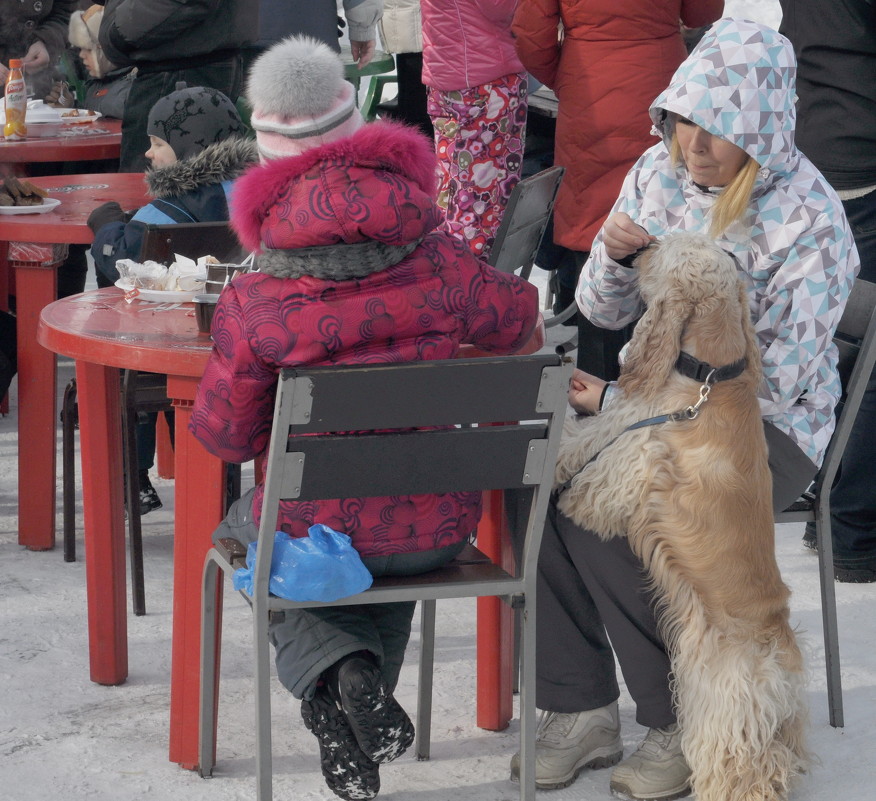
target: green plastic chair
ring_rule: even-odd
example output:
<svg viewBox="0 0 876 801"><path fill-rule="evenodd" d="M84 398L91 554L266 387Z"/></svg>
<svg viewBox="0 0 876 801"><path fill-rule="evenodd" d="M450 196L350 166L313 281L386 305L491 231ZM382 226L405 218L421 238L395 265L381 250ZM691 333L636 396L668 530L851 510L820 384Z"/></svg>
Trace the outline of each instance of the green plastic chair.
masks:
<svg viewBox="0 0 876 801"><path fill-rule="evenodd" d="M361 113L366 121L372 121L376 116L376 108L381 99L384 87L389 83L397 83L395 59L393 55L380 51L376 51L371 61L361 69L353 61L349 48L342 48L341 56L345 66L345 78L356 87L357 103L362 78L370 78L369 85L364 99L360 106Z"/></svg>

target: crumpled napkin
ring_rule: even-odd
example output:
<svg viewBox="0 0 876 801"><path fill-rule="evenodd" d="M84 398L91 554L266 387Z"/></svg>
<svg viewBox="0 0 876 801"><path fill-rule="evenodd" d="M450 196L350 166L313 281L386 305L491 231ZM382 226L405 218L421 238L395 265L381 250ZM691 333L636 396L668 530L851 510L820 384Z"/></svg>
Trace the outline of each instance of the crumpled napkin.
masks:
<svg viewBox="0 0 876 801"><path fill-rule="evenodd" d="M179 254L174 254L175 259L168 269L164 288L168 291L203 291L207 277L207 265L209 260L214 264L217 260L211 256L204 256L195 261Z"/></svg>
<svg viewBox="0 0 876 801"><path fill-rule="evenodd" d="M122 280L135 288L148 290L196 292L203 290L206 282L208 263L216 263L216 259L211 256L200 257L197 261L174 253L174 262L168 267L154 261L148 261L141 263L129 259L117 260L116 267Z"/></svg>

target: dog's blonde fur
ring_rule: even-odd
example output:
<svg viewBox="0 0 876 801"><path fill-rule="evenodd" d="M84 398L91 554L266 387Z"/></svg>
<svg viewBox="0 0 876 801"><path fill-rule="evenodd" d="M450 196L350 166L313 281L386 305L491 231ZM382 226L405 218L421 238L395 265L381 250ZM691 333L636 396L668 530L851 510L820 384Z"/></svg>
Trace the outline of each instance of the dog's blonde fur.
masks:
<svg viewBox="0 0 876 801"><path fill-rule="evenodd" d="M770 469L756 390L761 379L761 358L752 327L746 293L732 259L705 236L676 233L638 258L640 293L648 308L635 329L619 379L621 393L600 415L567 422L557 468L557 483L568 480L595 454L601 454L576 476L562 497L558 508L577 523L605 538L624 535L649 572L658 602L658 617L671 659L674 694L684 753L692 772L692 786L698 801L779 801L787 797L793 778L807 768L804 666L789 620L788 593L775 561ZM675 363L682 350L717 368L747 357L747 367L739 377L714 384L697 417L621 433L628 425L653 416L684 409L698 400L700 383L677 373Z"/></svg>

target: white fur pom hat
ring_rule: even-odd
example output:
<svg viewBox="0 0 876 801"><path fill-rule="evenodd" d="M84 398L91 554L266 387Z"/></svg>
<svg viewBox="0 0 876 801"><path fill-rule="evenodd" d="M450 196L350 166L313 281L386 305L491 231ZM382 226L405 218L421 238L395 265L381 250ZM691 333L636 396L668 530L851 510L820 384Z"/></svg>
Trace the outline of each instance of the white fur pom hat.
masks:
<svg viewBox="0 0 876 801"><path fill-rule="evenodd" d="M308 149L349 136L365 123L356 105L355 89L344 77L344 68L339 56L325 44L309 37L289 37L276 44L257 59L250 71L247 88L247 97L252 108L251 124L254 129L262 161L300 154Z"/></svg>

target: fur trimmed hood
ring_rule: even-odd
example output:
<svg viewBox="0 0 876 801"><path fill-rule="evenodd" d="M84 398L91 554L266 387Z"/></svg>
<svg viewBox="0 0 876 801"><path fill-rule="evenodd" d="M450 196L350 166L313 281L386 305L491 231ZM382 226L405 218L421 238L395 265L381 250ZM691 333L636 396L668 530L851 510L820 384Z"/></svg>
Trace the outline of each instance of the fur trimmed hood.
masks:
<svg viewBox="0 0 876 801"><path fill-rule="evenodd" d="M380 121L365 125L351 136L307 151L300 155L270 161L247 171L236 184L231 209L231 223L243 245L253 251L294 249L374 241L393 246L403 246L420 239L439 225L441 215L434 201L437 193L436 158L432 142L415 129L398 123Z"/></svg>
<svg viewBox="0 0 876 801"><path fill-rule="evenodd" d="M235 137L209 146L191 158L182 160L163 168L147 170L145 180L151 195L156 198L176 197L198 189L203 186L236 179L243 174L246 169L258 162L257 146L254 141Z"/></svg>

